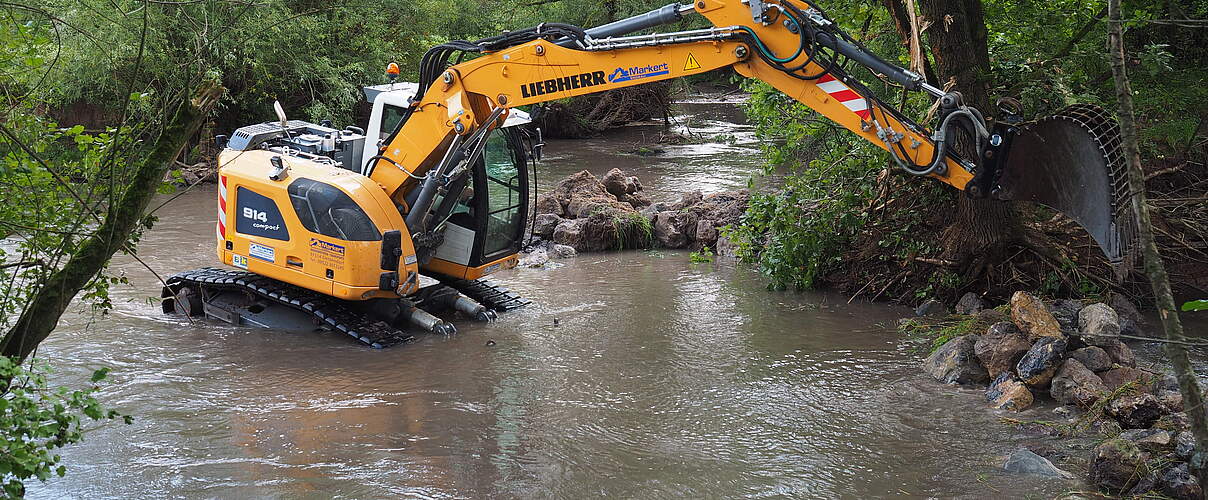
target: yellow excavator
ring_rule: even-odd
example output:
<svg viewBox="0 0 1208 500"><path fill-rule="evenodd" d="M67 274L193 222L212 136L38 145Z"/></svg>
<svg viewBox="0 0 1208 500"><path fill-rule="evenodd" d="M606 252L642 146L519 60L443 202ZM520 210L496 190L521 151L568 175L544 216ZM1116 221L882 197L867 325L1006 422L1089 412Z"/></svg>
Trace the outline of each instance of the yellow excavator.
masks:
<svg viewBox="0 0 1208 500"><path fill-rule="evenodd" d="M589 29L552 22L475 41L454 41L433 47L422 56L418 83L394 83L365 88L373 110L367 127L341 128L289 119L277 104L278 121L242 127L220 141L216 253L226 268L205 268L172 275L163 291L163 311L278 328L319 326L346 334L376 348L412 339L411 331L451 334L455 326L435 315L450 310L484 322L528 302L483 277L516 265L530 209L528 171L541 156L542 139L519 107L727 68L767 83L888 152L894 163L909 174L937 179L978 198L1031 201L1048 206L1082 224L1112 262L1123 260L1130 234L1117 126L1109 114L1094 106L1075 105L1043 119L1023 121L1017 105L1000 101L1000 119L990 123L958 94L930 86L923 77L882 60L841 29L819 6L794 0L698 0L690 4L671 4L647 13ZM931 127L918 124L878 97L847 71L854 64L937 100L937 119ZM682 20L687 15L702 15L713 27L651 34L635 34Z"/></svg>

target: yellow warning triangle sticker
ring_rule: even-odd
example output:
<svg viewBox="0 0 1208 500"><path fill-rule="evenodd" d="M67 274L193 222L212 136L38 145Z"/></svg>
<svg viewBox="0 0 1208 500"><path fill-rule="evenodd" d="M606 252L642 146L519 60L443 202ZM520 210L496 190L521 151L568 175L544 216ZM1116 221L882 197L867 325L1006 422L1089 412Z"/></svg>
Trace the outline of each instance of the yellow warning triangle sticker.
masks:
<svg viewBox="0 0 1208 500"><path fill-rule="evenodd" d="M684 67L684 71L699 69L701 68L701 66L691 53L689 53L686 60Z"/></svg>

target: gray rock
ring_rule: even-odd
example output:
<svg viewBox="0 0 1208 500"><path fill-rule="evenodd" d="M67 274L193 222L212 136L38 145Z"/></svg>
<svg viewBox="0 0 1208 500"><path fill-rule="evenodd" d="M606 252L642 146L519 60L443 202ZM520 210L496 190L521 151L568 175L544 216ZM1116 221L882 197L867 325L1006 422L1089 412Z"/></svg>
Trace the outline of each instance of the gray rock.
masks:
<svg viewBox="0 0 1208 500"><path fill-rule="evenodd" d="M1176 456L1184 460L1189 460L1195 451L1195 438L1191 431L1187 430L1179 432L1176 438L1175 451Z"/></svg>
<svg viewBox="0 0 1208 500"><path fill-rule="evenodd" d="M1176 411L1166 414L1161 417L1153 424L1153 428L1161 429L1172 433L1176 433L1190 429L1190 423L1188 415L1184 412L1180 411ZM1169 411L1171 409L1165 408Z"/></svg>
<svg viewBox="0 0 1208 500"><path fill-rule="evenodd" d="M1051 381L1050 394L1057 401L1066 404L1074 404L1084 407L1088 407L1099 400L1106 391L1106 387L1100 378L1075 359L1070 358L1065 360L1060 368Z"/></svg>
<svg viewBox="0 0 1208 500"><path fill-rule="evenodd" d="M949 384L982 385L989 382L989 377L986 371L977 360L974 351L974 345L978 336L974 335L966 335L951 340L931 354L922 364L922 369L939 381Z"/></svg>
<svg viewBox="0 0 1208 500"><path fill-rule="evenodd" d="M1167 373L1155 378L1150 392L1157 394L1167 391L1179 392L1181 390L1177 378L1172 374Z"/></svg>
<svg viewBox="0 0 1208 500"><path fill-rule="evenodd" d="M578 220L567 220L559 224L555 229L553 233L552 241L558 244L565 245L578 249L584 244L584 238L582 225L582 221Z"/></svg>
<svg viewBox="0 0 1208 500"><path fill-rule="evenodd" d="M1016 372L1024 383L1033 388L1048 388L1051 380L1058 369L1061 366L1066 346L1066 340L1057 338L1043 337L1035 342L1016 365Z"/></svg>
<svg viewBox="0 0 1208 500"><path fill-rule="evenodd" d="M538 215L545 214L550 214L560 216L564 214L564 208L562 205L554 195L547 193L538 196L535 205L535 210Z"/></svg>
<svg viewBox="0 0 1208 500"><path fill-rule="evenodd" d="M1010 322L998 322L988 328L985 334L981 335L975 345L975 354L986 369L990 377L997 377L1004 372L1010 372L1027 351L1031 348L1031 344L1023 333Z"/></svg>
<svg viewBox="0 0 1208 500"><path fill-rule="evenodd" d="M1097 446L1094 450L1088 474L1088 482L1097 487L1113 493L1120 493L1130 490L1139 480L1137 472L1143 465L1146 458L1145 454L1130 441L1123 439L1111 439Z"/></svg>
<svg viewBox="0 0 1208 500"><path fill-rule="evenodd" d="M1178 500L1198 500L1204 498L1202 487L1198 482L1197 478L1191 474L1186 463L1182 463L1169 468L1163 473L1159 482L1161 492L1171 498Z"/></svg>
<svg viewBox="0 0 1208 500"><path fill-rule="evenodd" d="M1106 413L1116 419L1124 429L1142 429L1150 427L1166 412L1154 395L1146 393L1136 395L1122 396L1112 401L1107 405Z"/></svg>
<svg viewBox="0 0 1208 500"><path fill-rule="evenodd" d="M1103 346L1108 345L1115 341L1119 341L1120 328L1119 319L1114 310L1102 303L1096 303L1085 307L1079 312L1079 333L1083 342L1089 345Z"/></svg>
<svg viewBox="0 0 1208 500"><path fill-rule="evenodd" d="M1133 302L1123 295L1119 293L1113 293L1108 297L1107 305L1113 309L1121 320L1131 320L1138 325L1143 325L1147 322L1144 317Z"/></svg>
<svg viewBox="0 0 1208 500"><path fill-rule="evenodd" d="M1172 413L1184 411L1183 396L1179 391L1162 391L1156 395L1159 401L1166 410Z"/></svg>
<svg viewBox="0 0 1208 500"><path fill-rule="evenodd" d="M918 306L915 310L915 315L920 317L929 316L943 316L947 314L947 310L943 304L937 300L933 299L928 299Z"/></svg>
<svg viewBox="0 0 1208 500"><path fill-rule="evenodd" d="M973 292L968 292L962 296L955 307L955 311L957 314L968 315L973 315L979 313L984 307L984 303L979 295Z"/></svg>
<svg viewBox="0 0 1208 500"><path fill-rule="evenodd" d="M550 259L545 249L537 249L520 259L519 266L527 268L536 268L543 267Z"/></svg>
<svg viewBox="0 0 1208 500"><path fill-rule="evenodd" d="M689 242L688 237L682 229L683 223L683 219L686 214L679 212L667 211L658 213L654 219L653 230L654 236L662 247L675 249L678 248L684 248Z"/></svg>
<svg viewBox="0 0 1208 500"><path fill-rule="evenodd" d="M1022 411L1033 404L1034 398L1030 390L1010 372L1003 372L990 384L986 391L986 399L997 409L1015 411Z"/></svg>
<svg viewBox="0 0 1208 500"><path fill-rule="evenodd" d="M572 246L561 244L552 244L548 253L552 253L555 258L559 258L561 259L573 257L577 255L577 251Z"/></svg>
<svg viewBox="0 0 1208 500"><path fill-rule="evenodd" d="M1112 368L1113 361L1106 351L1099 347L1095 346L1090 346L1070 352L1069 357L1077 360L1083 364L1086 368L1094 372L1100 372L1108 370Z"/></svg>
<svg viewBox="0 0 1208 500"><path fill-rule="evenodd" d="M1107 343L1107 345L1100 345L1108 354L1116 364L1128 367L1136 367L1136 359L1134 353L1127 345L1117 339L1116 341Z"/></svg>
<svg viewBox="0 0 1208 500"><path fill-rule="evenodd" d="M1124 431L1120 434L1120 438L1129 440L1142 450L1152 452L1163 452L1173 447L1171 434L1165 430L1157 429L1132 429Z"/></svg>
<svg viewBox="0 0 1208 500"><path fill-rule="evenodd" d="M1080 301L1069 299L1060 299L1047 304L1050 312L1059 323L1062 331L1068 335L1078 333L1078 313L1084 307Z"/></svg>
<svg viewBox="0 0 1208 500"><path fill-rule="evenodd" d="M1057 467L1049 460L1036 454L1025 448L1020 448L1007 458L1003 466L1004 470L1018 474L1024 474L1063 479L1074 479L1075 475Z"/></svg>
<svg viewBox="0 0 1208 500"><path fill-rule="evenodd" d="M702 245L714 245L714 243L718 237L718 231L714 226L714 222L710 220L701 220L697 222L695 230L695 238L698 243Z"/></svg>
<svg viewBox="0 0 1208 500"><path fill-rule="evenodd" d="M547 239L552 237L557 226L565 220L557 215L550 213L536 215L532 232L536 235Z"/></svg>

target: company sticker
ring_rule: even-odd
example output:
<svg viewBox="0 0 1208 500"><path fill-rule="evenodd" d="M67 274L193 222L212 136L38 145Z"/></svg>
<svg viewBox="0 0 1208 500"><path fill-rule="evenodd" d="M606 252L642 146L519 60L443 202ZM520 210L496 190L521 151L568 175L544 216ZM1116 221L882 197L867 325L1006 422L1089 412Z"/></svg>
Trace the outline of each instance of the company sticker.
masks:
<svg viewBox="0 0 1208 500"><path fill-rule="evenodd" d="M344 246L329 242L316 238L311 238L309 243L310 253L313 260L323 266L335 270L340 270L344 269L344 259L346 251Z"/></svg>
<svg viewBox="0 0 1208 500"><path fill-rule="evenodd" d="M245 256L237 254L232 254L232 262L234 266L239 268L246 269L248 268L248 258Z"/></svg>
<svg viewBox="0 0 1208 500"><path fill-rule="evenodd" d="M249 256L272 263L275 262L275 252L274 248L252 242L249 247Z"/></svg>

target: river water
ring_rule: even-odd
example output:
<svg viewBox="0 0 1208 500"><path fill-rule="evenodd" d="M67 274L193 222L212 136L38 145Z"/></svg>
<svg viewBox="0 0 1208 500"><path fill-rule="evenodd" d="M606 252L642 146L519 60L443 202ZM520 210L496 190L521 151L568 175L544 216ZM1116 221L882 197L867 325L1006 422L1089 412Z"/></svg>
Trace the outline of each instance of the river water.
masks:
<svg viewBox="0 0 1208 500"><path fill-rule="evenodd" d="M136 418L133 425L110 423L88 433L84 442L61 451L70 473L30 488L34 498L330 498L521 498L789 496L805 498L1054 496L1080 483L1000 474L1001 457L1034 440L999 422L1001 415L984 407L981 392L941 386L919 372L920 356L892 328L908 308L855 302L834 294L769 292L754 272L719 263L691 263L684 252L648 251L580 255L555 269L510 270L495 276L535 303L490 325L463 323L454 338L423 336L415 343L383 350L370 350L338 334L267 331L164 316L155 302L160 286L151 274L125 256L116 259L112 269L129 277L132 285L114 288L115 309L105 317L75 307L39 352L59 370L55 382L78 385L97 366L113 368L102 395L105 403ZM551 179L585 168L600 174L615 166L636 172L653 193L741 188L760 163L750 128L740 124L733 105L683 105L679 121L706 134L718 128L736 137L720 142L671 147L655 157L620 153L658 129L638 126L601 139L550 143L543 178ZM213 264L213 187L168 203L138 248L145 262L162 274ZM1052 419L1051 407L1042 406L1013 417Z"/></svg>

